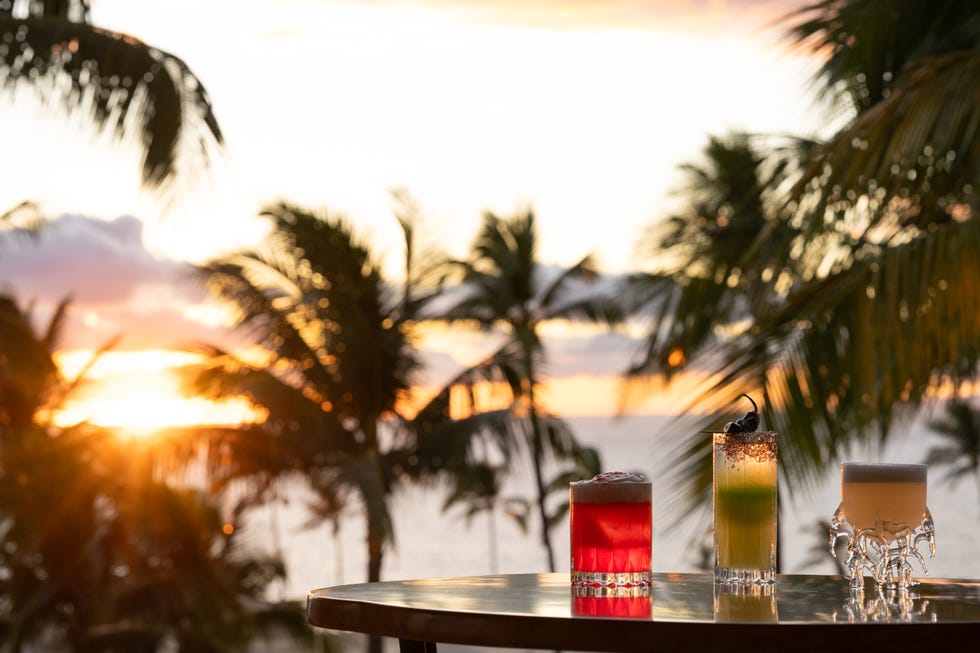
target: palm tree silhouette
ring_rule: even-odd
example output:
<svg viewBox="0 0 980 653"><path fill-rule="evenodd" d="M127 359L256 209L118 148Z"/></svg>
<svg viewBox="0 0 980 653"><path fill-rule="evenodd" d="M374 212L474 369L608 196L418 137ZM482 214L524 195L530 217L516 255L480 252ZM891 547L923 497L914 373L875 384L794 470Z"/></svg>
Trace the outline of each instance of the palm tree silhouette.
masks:
<svg viewBox="0 0 980 653"><path fill-rule="evenodd" d="M182 179L193 180L196 166L207 163L223 139L204 86L181 59L130 36L98 28L90 23L89 0L12 0L0 4L0 82L10 88L21 86L32 88L44 104L53 109L89 112L96 123L119 138L133 138L143 149L142 177L147 186L165 188L172 183L180 168L189 168Z"/></svg>
<svg viewBox="0 0 980 653"><path fill-rule="evenodd" d="M769 308L765 301L764 271L746 259L746 252L757 246L759 236L777 222L780 238L792 228L778 223L780 201L775 192L798 167L814 143L804 139L774 139L737 132L724 137L711 137L702 154L702 163L681 165L688 180L682 191L691 203L678 214L648 229L638 244L640 253L663 262L655 272L632 274L626 281L630 296L649 320L642 350L628 369L623 409L646 391L645 376L656 370L669 380L682 371L698 372L701 356L717 364L711 352L726 345L728 334L743 331ZM692 501L709 502L711 487L710 433L705 431L683 441L674 451L668 452L664 466L681 480L667 504L676 506L676 516L686 515ZM723 411L730 411L738 394L735 389L753 393L766 386L763 378L747 377L730 387L712 386L713 396L703 391L696 398L698 410L713 409L721 420ZM791 442L780 442L780 464L799 460ZM770 427L771 408L765 400L761 407L763 426Z"/></svg>
<svg viewBox="0 0 980 653"><path fill-rule="evenodd" d="M231 428L193 429L187 437L192 452L205 436L211 474L219 486L240 478L251 483L253 502L262 502L281 480L297 476L319 496L315 514L336 524L341 512L355 500L362 507L367 523L367 580L380 581L384 554L395 538L388 500L403 482L434 482L442 477L457 485L479 462L474 453L489 442L505 455L510 414L501 410L455 417L451 408L454 392L472 396L472 386L494 371L476 368L464 371L415 412L411 406L413 379L420 366L412 332L420 310L439 290L427 282L443 259L417 258L411 216L400 217L406 244L406 274L402 285L385 283L379 266L343 218L312 212L281 202L263 211L273 226L262 250L238 252L213 260L200 268L210 290L237 311L237 324L266 352L262 361L248 362L216 347L202 346L207 362L189 372L196 391L212 397L245 396L269 414L262 423ZM369 649L379 651L380 639L370 638Z"/></svg>
<svg viewBox="0 0 980 653"><path fill-rule="evenodd" d="M51 354L64 326L67 304L63 302L40 337L34 334L29 313L20 310L10 297L0 297L0 520L3 524L5 545L0 552L0 599L6 607L0 621L0 638L5 650L17 651L51 647L78 652L97 650L139 651L156 649L168 642L182 650L239 651L255 635L280 627L294 635L297 642L311 640L299 604L270 604L261 598L266 584L283 573L281 561L256 557L241 548L240 538L228 534L214 498L206 498L201 491L174 483L151 440L144 445L122 443L111 431L84 423L61 429L50 422L50 416L79 383L60 376Z"/></svg>
<svg viewBox="0 0 980 653"><path fill-rule="evenodd" d="M233 438L235 447L211 446L216 478L250 478L255 485L257 498L279 479L294 473L309 481L321 496L319 513L332 519L353 495L358 498L368 517L368 581L380 580L383 553L393 534L387 499L399 483L467 473L480 438L487 437L504 454L510 425L506 410L454 416L452 406L455 388L472 397L472 386L494 372L476 368L465 371L415 411L411 384L420 367L412 330L421 309L438 291L426 283L440 261L431 257L415 257L412 221L401 220L407 247L405 281L400 285L386 283L378 267L345 220L280 203L263 212L273 226L264 250L240 252L213 260L200 269L211 290L238 311L238 325L269 353L263 362L248 363L216 347L202 346L209 360L192 371L195 388L212 396L244 395L269 412L263 424L210 431L214 443Z"/></svg>
<svg viewBox="0 0 980 653"><path fill-rule="evenodd" d="M980 348L980 226L976 180L980 110L975 82L980 45L980 8L960 3L862 2L845 0L809 6L791 18L801 48L828 53L820 78L828 95L853 116L834 137L798 149L803 156L786 158L761 140L759 162L781 173L744 189L768 201L769 209L754 221L755 235L738 245L730 245L737 201L685 216L707 245L692 248L689 238L663 239L657 252L678 265L668 270L680 296L698 294L686 303L668 300L650 338L640 373L700 365L710 379L692 403L719 422L737 393L762 390L767 425L781 433L780 456L789 490L816 480L848 444L887 435L895 420L910 417L922 399L945 382L956 386L975 376ZM675 455L690 498L702 499L708 454L701 439L688 439ZM727 251L731 258L702 258ZM727 228L708 230L722 218Z"/></svg>
<svg viewBox="0 0 980 653"><path fill-rule="evenodd" d="M794 15L792 31L803 49L828 53L819 79L850 120L826 142L810 143L777 176L761 185L770 207L753 237L723 269L712 278L703 272L716 264L695 258L713 250L685 248L691 243L665 240L657 253L680 260L671 278L682 287L704 286L704 306L669 303L639 371L660 371L671 358L686 370L696 361L709 378L691 404L719 421L736 393L763 391L767 425L781 433L781 462L790 491L817 480L847 445L887 436L896 421L911 416L924 398L944 384L959 385L976 376L980 338L980 224L977 192L980 116L976 75L980 54L980 7L954 2L927 3L842 0L815 4ZM706 451L703 441L689 441L679 450L680 472L697 499L703 497ZM779 171L782 161L761 140L764 165ZM718 213L690 216L717 224ZM717 308L717 322L709 329L705 324ZM721 246L723 231L707 235ZM702 310L700 322L687 317Z"/></svg>
<svg viewBox="0 0 980 653"><path fill-rule="evenodd" d="M566 500L551 514L546 506L549 493L562 492L567 499L567 483L585 474L598 472L599 463L596 451L579 445L567 424L548 412L538 394L545 354L539 328L547 321L560 320L616 323L622 316L622 310L613 299L590 284L597 276L588 255L569 268L549 271L536 259L537 237L533 212L528 211L507 219L486 212L469 260L456 262L463 272L459 298L437 317L443 321L473 323L484 329L500 329L507 340L489 359L480 364L496 368L507 381L514 397L523 432L518 434L530 455L535 484L534 492L542 540L550 571L556 569L549 531L561 518L567 508ZM571 467L549 481L545 477L545 461L548 454L573 462Z"/></svg>
<svg viewBox="0 0 980 653"><path fill-rule="evenodd" d="M330 505L342 505L352 492L360 499L368 518L368 580L379 581L384 549L393 535L386 501L409 454L401 444L388 448L383 441L382 425L398 431L400 402L406 399L418 362L405 328L404 304L383 281L379 269L343 219L329 219L281 202L262 212L274 225L263 251L240 252L211 261L200 269L212 292L238 311L238 324L269 352L267 360L251 365L218 348L201 347L210 357L195 377L198 389L211 395L244 395L269 412L267 421L249 428L212 431L212 436L233 438L236 443L231 458L216 461L215 473L226 478L249 477L256 485L256 500L285 474L303 472Z"/></svg>

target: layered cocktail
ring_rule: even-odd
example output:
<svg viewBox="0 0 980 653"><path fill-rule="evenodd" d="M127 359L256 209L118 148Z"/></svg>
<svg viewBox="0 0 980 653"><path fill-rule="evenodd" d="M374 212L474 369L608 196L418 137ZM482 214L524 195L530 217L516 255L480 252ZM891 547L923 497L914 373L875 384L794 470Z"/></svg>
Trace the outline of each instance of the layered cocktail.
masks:
<svg viewBox="0 0 980 653"><path fill-rule="evenodd" d="M573 586L625 588L651 585L652 533L652 484L642 475L619 472L607 472L585 481L570 484L570 511L571 581Z"/></svg>
<svg viewBox="0 0 980 653"><path fill-rule="evenodd" d="M777 534L777 435L771 432L722 432L713 434L713 494L714 568L716 581L744 583L770 583L775 581L775 569Z"/></svg>

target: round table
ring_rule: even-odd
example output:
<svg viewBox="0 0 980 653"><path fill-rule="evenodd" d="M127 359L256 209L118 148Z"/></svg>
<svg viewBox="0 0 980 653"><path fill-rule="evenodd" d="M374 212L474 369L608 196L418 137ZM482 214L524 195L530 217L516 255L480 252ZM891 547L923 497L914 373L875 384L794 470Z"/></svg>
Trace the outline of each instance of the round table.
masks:
<svg viewBox="0 0 980 653"><path fill-rule="evenodd" d="M897 651L973 651L980 650L980 580L923 579L910 594L878 593L870 582L862 593L852 594L841 576L779 575L774 589L735 590L714 584L710 573L655 573L651 591L624 597L573 596L567 573L543 573L406 580L338 586L310 591L307 601L308 621L318 627L399 638L402 652L436 651L436 642L481 646L594 652L689 651L827 651L832 650Z"/></svg>

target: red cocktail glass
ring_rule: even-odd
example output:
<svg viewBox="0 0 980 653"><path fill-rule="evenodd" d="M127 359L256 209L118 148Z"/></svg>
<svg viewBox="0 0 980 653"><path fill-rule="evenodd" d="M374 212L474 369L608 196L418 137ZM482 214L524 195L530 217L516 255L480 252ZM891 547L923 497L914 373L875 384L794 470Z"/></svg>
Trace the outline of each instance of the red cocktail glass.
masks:
<svg viewBox="0 0 980 653"><path fill-rule="evenodd" d="M618 472L607 472L587 481L572 483L570 487L571 522L571 581L573 586L610 587L649 586L651 581L652 521L652 484L641 475Z"/></svg>

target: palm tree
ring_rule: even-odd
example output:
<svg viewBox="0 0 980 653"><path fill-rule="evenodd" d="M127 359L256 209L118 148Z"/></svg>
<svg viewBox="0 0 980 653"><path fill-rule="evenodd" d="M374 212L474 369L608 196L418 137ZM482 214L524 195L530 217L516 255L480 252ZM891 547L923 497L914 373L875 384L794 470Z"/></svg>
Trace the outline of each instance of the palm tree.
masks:
<svg viewBox="0 0 980 653"><path fill-rule="evenodd" d="M90 23L89 0L11 0L0 4L0 82L9 88L24 86L34 89L41 101L49 107L88 112L96 123L117 137L134 139L143 149L143 181L151 187L168 187L182 167L207 163L222 137L205 88L181 59L130 36L98 28ZM185 174L183 179L192 179L194 174Z"/></svg>
<svg viewBox="0 0 980 653"><path fill-rule="evenodd" d="M331 519L355 496L365 511L368 528L368 581L379 581L384 551L394 538L387 500L402 482L428 479L445 473L463 473L481 436L494 436L499 444L508 421L501 411L454 420L450 412L451 387L464 388L483 376L480 370L467 370L418 410L413 409L412 382L421 365L413 343L415 316L434 290L423 290L435 268L415 255L412 221L401 220L407 247L405 281L400 286L384 282L380 268L344 220L281 203L264 210L273 227L263 250L240 252L211 261L200 269L212 292L237 310L237 323L266 353L261 361L249 363L215 347L202 347L209 359L194 374L194 388L211 396L244 395L269 414L264 422L252 426L210 431L214 473L221 479L248 478L254 485L256 501L279 480L294 474L308 481L321 497L321 512Z"/></svg>
<svg viewBox="0 0 980 653"><path fill-rule="evenodd" d="M469 261L456 262L462 271L460 298L437 316L443 321L472 323L484 329L500 329L505 335L504 344L483 364L499 369L511 388L523 429L522 439L529 453L535 482L534 490L542 542L551 572L556 568L549 532L567 510L567 501L550 514L547 507L548 495L557 491L567 496L568 479L599 471L597 452L579 445L567 424L548 412L538 394L545 349L539 331L544 322L562 320L616 323L622 312L612 299L589 285L597 276L589 256L568 268L549 272L536 258L537 237L533 212L528 211L507 220L486 212ZM558 459L570 460L573 466L548 482L544 476L546 456L550 453Z"/></svg>
<svg viewBox="0 0 980 653"><path fill-rule="evenodd" d="M241 252L211 261L200 269L211 291L238 311L238 324L271 354L263 361L251 365L218 348L203 348L209 359L197 376L197 388L211 395L241 394L268 411L268 420L251 428L211 433L236 440L232 468L216 469L229 478L246 477L257 483L257 499L280 478L291 473L306 473L316 491L329 495L333 504L356 492L368 516L368 580L379 581L384 549L393 534L386 500L397 478L395 471L404 453L397 447L388 452L382 441L381 424L393 424L399 401L410 389L409 377L419 365L396 311L400 305L390 297L379 270L343 220L330 220L286 204L277 204L262 213L273 223L272 235L263 251Z"/></svg>
<svg viewBox="0 0 980 653"><path fill-rule="evenodd" d="M975 377L980 349L980 224L977 193L980 111L975 81L980 53L980 7L954 2L921 3L878 0L827 0L801 10L793 30L802 47L827 54L820 79L852 118L835 136L811 146L800 166L787 169L789 176L764 184L775 205L739 261L739 280L721 279L745 297L745 310L722 314L709 339L673 358L703 366L711 378L691 404L719 413L736 393L762 390L768 425L781 433L781 460L790 491L807 486L852 443L887 437L896 420L910 417L924 398L945 384L957 387ZM685 478L703 478L707 453L701 441L683 447ZM663 329L676 329L675 342L696 334L669 304ZM675 277L682 285L699 276L690 257ZM652 343L650 361L670 360L662 341ZM665 246L659 253L684 260L683 250ZM748 269L749 286L738 288ZM657 363L643 369L657 372Z"/></svg>
<svg viewBox="0 0 980 653"><path fill-rule="evenodd" d="M627 383L623 409L647 389L643 382L652 371L661 373L669 381L680 372L697 373L701 357L717 364L711 353L768 311L764 281L773 273L757 265L760 235L770 229L769 244L792 237L793 228L779 220L782 203L777 191L796 173L814 143L804 139L776 139L737 132L724 137L711 137L703 151L701 163L682 165L688 181L682 190L690 205L668 219L649 228L639 243L639 252L660 263L653 273L634 273L627 280L629 295L649 321L642 350L626 372ZM706 432L685 440L671 456L667 465L684 483L676 487L679 495L707 502L711 487L710 434ZM764 380L749 378L712 396L698 395L695 401L699 411L729 411L738 394L764 388ZM679 516L687 512L688 501L672 501ZM797 458L781 443L781 459L784 463ZM767 426L771 408L766 401L762 408Z"/></svg>
<svg viewBox="0 0 980 653"><path fill-rule="evenodd" d="M166 481L152 441L142 446L121 443L112 432L86 423L60 429L48 421L52 411L67 397L75 383L61 377L51 355L64 324L66 304L62 304L41 336L34 335L29 316L8 297L0 297L0 512L5 544L0 554L0 599L6 608L0 620L0 638L5 650L18 651L50 646L77 652L96 650L151 651L168 641L182 650L236 651L245 646L252 636L279 627L290 630L299 642L311 640L298 604L271 604L261 599L266 585L283 572L281 561L256 557L241 549L240 538L229 534L213 498Z"/></svg>
<svg viewBox="0 0 980 653"><path fill-rule="evenodd" d="M237 311L237 325L265 352L261 360L246 361L216 347L202 346L207 361L190 371L195 390L211 397L244 396L268 414L259 424L191 433L187 440L192 451L203 441L211 472L218 485L240 479L251 483L251 501L260 503L281 481L296 476L318 495L317 513L335 524L346 507L356 500L364 514L367 526L367 580L380 581L384 552L395 540L388 500L403 482L428 482L468 474L482 447L491 445L506 455L509 415L504 411L454 416L450 406L457 390L472 397L472 384L494 375L493 369L468 369L416 411L413 407L413 379L420 365L413 342L415 317L437 290L428 286L439 259L416 256L415 232L410 215L400 217L406 244L406 277L400 285L385 283L379 266L345 220L279 202L262 213L273 225L263 250L239 252L213 260L199 269L212 292ZM369 649L379 651L380 639L370 638Z"/></svg>
<svg viewBox="0 0 980 653"><path fill-rule="evenodd" d="M929 428L945 439L945 445L931 447L927 453L925 462L928 464L949 466L946 477L950 483L958 483L963 477L974 474L978 485L978 499L980 499L980 412L963 400L953 399L947 404L945 417L929 421Z"/></svg>

